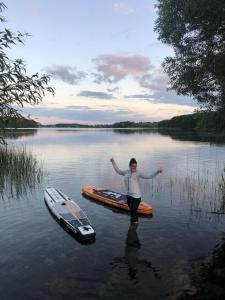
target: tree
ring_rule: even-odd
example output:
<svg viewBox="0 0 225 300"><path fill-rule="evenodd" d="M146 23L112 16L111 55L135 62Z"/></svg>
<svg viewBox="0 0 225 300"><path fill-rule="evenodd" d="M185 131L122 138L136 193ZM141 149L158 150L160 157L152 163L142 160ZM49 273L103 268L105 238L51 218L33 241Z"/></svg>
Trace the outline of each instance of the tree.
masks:
<svg viewBox="0 0 225 300"><path fill-rule="evenodd" d="M225 0L158 0L157 8L158 10L158 16L155 26L155 30L158 34L158 37L162 42L172 46L174 50L174 57L167 57L162 65L170 78L170 88L176 90L178 94L187 95L191 96L196 99L202 108L216 111L222 114L224 121L225 105Z"/></svg>
<svg viewBox="0 0 225 300"><path fill-rule="evenodd" d="M4 125L6 125L8 120L14 118L23 118L19 110L25 104L37 104L41 102L45 92L49 92L54 95L54 89L48 85L50 78L47 74L40 75L37 73L30 76L26 74L26 65L21 59L11 60L7 54L7 50L13 46L19 44L23 44L25 39L28 35L27 33L23 34L19 32L16 34L6 28L0 31L0 108L1 130L3 130ZM0 12L1 14L7 8L4 3L0 2ZM5 18L0 14L0 23L5 23ZM0 137L1 142L5 143L4 139Z"/></svg>

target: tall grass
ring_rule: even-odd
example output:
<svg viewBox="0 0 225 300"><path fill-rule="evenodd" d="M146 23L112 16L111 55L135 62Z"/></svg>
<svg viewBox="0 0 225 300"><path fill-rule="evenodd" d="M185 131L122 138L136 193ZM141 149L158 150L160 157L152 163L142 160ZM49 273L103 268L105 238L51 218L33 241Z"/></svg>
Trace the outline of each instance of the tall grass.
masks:
<svg viewBox="0 0 225 300"><path fill-rule="evenodd" d="M215 213L225 213L225 168L222 170L216 167L214 171L212 170L205 170L205 172L193 171L188 175L185 178L182 186L185 199L190 202L192 209L197 210L201 210L203 209Z"/></svg>
<svg viewBox="0 0 225 300"><path fill-rule="evenodd" d="M11 148L3 147L0 148L0 193L3 198L6 193L10 193L10 197L19 196L30 191L36 187L41 181L43 177L42 169L35 157L32 154L30 150L24 146L22 147L9 147Z"/></svg>
<svg viewBox="0 0 225 300"><path fill-rule="evenodd" d="M162 181L161 178L157 178L149 185L147 182L144 187L145 192L149 194L153 199L157 193L159 198L164 198L167 203L178 204L178 201L185 203L189 206L191 211L200 212L207 212L219 214L225 214L225 168L218 164L215 164L215 169L195 167L197 168L190 168L187 164L185 172L180 173L177 171L170 174L166 174Z"/></svg>

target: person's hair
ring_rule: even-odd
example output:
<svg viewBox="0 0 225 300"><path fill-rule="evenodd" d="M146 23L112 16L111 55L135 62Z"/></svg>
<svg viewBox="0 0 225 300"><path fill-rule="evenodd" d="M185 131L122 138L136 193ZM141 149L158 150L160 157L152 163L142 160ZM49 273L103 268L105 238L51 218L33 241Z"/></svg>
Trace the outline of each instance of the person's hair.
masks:
<svg viewBox="0 0 225 300"><path fill-rule="evenodd" d="M137 162L135 158L131 158L129 164L130 167L132 164L137 164Z"/></svg>

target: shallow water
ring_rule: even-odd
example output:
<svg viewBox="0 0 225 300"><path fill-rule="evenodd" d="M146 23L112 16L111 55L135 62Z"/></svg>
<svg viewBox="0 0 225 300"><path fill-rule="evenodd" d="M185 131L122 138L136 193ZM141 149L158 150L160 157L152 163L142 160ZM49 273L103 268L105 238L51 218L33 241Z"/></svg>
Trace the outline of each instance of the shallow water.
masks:
<svg viewBox="0 0 225 300"><path fill-rule="evenodd" d="M225 259L225 223L224 206L225 197L222 185L225 161L225 141L197 137L192 134L159 133L155 131L107 130L40 129L33 131L19 131L9 136L9 143L19 146L26 144L43 167L44 171L43 181L31 190L16 196L6 190L0 206L0 230L1 234L0 247L0 300L23 299L116 299L188 299L224 299ZM114 172L109 159L113 156L121 169L126 169L130 157L135 157L138 162L138 168L144 172L151 173L162 166L164 173L153 180L142 180L143 199L152 204L154 212L151 218L140 218L139 227L130 227L129 215L84 198L81 193L81 186L88 184L108 188L120 192L124 191L123 178ZM84 245L63 230L50 214L43 200L45 186L52 186L59 189L75 200L88 215L97 234L95 243Z"/></svg>

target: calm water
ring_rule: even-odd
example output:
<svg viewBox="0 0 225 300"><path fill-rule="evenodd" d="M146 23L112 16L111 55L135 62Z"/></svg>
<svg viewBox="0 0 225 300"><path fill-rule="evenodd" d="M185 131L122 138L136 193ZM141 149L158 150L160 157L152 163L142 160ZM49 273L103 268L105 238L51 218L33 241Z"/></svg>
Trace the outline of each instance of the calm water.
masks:
<svg viewBox="0 0 225 300"><path fill-rule="evenodd" d="M9 135L9 143L20 146L26 144L44 168L44 180L36 187L16 197L7 190L0 204L0 296L0 300L23 299L122 299L205 299L225 299L225 223L224 206L225 198L223 182L225 159L225 143L224 139L214 140L185 133L173 134L143 131L111 130L67 130L41 129L37 131L21 131ZM81 194L82 185L89 184L112 189L119 192L124 192L123 178L114 172L109 159L113 156L121 169L126 169L130 158L137 157L139 169L149 174L162 166L164 173L153 180L142 180L143 199L152 204L154 211L152 218L141 218L138 228L130 227L129 215L86 199ZM56 187L75 200L87 213L97 234L96 242L88 245L81 244L61 228L46 208L43 197L46 185Z"/></svg>

